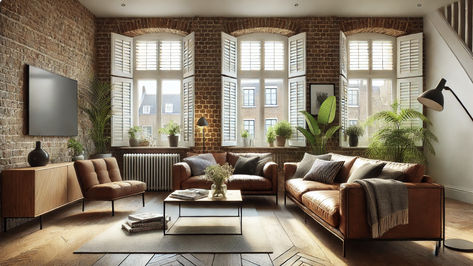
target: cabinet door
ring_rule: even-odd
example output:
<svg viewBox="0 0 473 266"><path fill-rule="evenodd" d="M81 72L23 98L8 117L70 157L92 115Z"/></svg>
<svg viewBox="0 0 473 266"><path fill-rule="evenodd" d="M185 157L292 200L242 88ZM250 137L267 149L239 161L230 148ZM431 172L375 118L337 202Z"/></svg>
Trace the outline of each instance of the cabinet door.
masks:
<svg viewBox="0 0 473 266"><path fill-rule="evenodd" d="M58 167L54 168L38 170L35 177L35 216L37 216L57 208L67 203L67 167Z"/></svg>
<svg viewBox="0 0 473 266"><path fill-rule="evenodd" d="M83 198L83 196L77 177L75 170L73 165L69 165L68 167L67 165L67 199L68 203Z"/></svg>

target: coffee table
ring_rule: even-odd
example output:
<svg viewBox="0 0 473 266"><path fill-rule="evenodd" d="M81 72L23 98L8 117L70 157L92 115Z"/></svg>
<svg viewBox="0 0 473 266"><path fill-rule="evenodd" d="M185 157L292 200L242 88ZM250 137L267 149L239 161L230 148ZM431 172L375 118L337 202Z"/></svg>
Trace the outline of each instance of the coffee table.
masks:
<svg viewBox="0 0 473 266"><path fill-rule="evenodd" d="M178 217L174 223L166 230L165 221L167 219L163 219L163 234L166 235L242 235L242 221L243 217L242 212L242 198L240 190L227 190L226 198L222 199L213 199L209 197L204 198L196 200L185 200L173 198L169 196L163 201L163 217L166 217L166 204L173 203L178 204L179 208L179 213ZM177 222L181 217L193 217L195 218L204 217L208 218L209 217L221 218L226 217L239 217L239 224L240 228L239 233L170 233L171 229ZM197 215L185 216L181 214L181 205L187 205L203 207L207 208L224 206L225 207L235 207L238 211L238 215Z"/></svg>

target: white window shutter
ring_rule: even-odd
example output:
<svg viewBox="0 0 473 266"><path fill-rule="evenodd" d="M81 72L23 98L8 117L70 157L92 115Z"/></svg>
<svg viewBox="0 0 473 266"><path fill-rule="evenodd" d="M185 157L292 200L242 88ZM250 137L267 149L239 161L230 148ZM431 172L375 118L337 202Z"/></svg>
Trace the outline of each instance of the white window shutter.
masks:
<svg viewBox="0 0 473 266"><path fill-rule="evenodd" d="M194 146L194 105L195 86L194 77L188 77L183 80L182 107L183 105L182 114L182 118L181 120L183 125L182 127L181 140L186 147Z"/></svg>
<svg viewBox="0 0 473 266"><path fill-rule="evenodd" d="M182 52L183 56L183 76L184 78L195 75L194 74L195 70L195 36L194 32L193 32L183 38L183 46L182 44L183 50Z"/></svg>
<svg viewBox="0 0 473 266"><path fill-rule="evenodd" d="M342 74L340 77L340 82L339 86L340 90L340 102L341 110L340 123L341 131L342 135L345 134L348 124L348 96L348 83L346 78Z"/></svg>
<svg viewBox="0 0 473 266"><path fill-rule="evenodd" d="M369 44L368 40L351 40L348 42L349 56L349 69L352 70L369 70L370 61L369 56L370 58L369 51Z"/></svg>
<svg viewBox="0 0 473 266"><path fill-rule="evenodd" d="M347 67L348 61L347 56L347 38L344 32L340 31L339 43L340 49L340 75L347 77Z"/></svg>
<svg viewBox="0 0 473 266"><path fill-rule="evenodd" d="M141 71L157 70L158 41L154 41L140 40L135 42L135 64L136 70Z"/></svg>
<svg viewBox="0 0 473 266"><path fill-rule="evenodd" d="M133 76L133 38L132 38L114 33L111 33L111 75L114 76L132 78Z"/></svg>
<svg viewBox="0 0 473 266"><path fill-rule="evenodd" d="M111 146L128 146L129 144L128 131L133 124L132 121L132 98L133 80L131 79L115 77L111 77L112 93L112 101L111 105L112 109L111 128Z"/></svg>
<svg viewBox="0 0 473 266"><path fill-rule="evenodd" d="M405 78L397 80L398 96L398 103L402 109L410 108L415 110L423 114L423 107L421 103L417 101L417 97L423 92L423 77L416 77L414 78ZM405 125L410 126L417 127L421 127L424 125L420 119L410 121Z"/></svg>
<svg viewBox="0 0 473 266"><path fill-rule="evenodd" d="M289 77L293 77L302 76L306 74L306 33L301 33L288 38L288 73Z"/></svg>
<svg viewBox="0 0 473 266"><path fill-rule="evenodd" d="M237 78L237 72L238 68L237 67L238 63L237 54L237 38L222 32L221 34L222 56L222 67L221 74L227 76Z"/></svg>
<svg viewBox="0 0 473 266"><path fill-rule="evenodd" d="M402 78L422 76L423 74L423 33L418 33L399 37L397 39L397 77Z"/></svg>
<svg viewBox="0 0 473 266"><path fill-rule="evenodd" d="M222 146L233 146L237 145L237 83L237 79L228 77L222 77Z"/></svg>
<svg viewBox="0 0 473 266"><path fill-rule="evenodd" d="M306 126L306 122L304 116L300 111L306 110L306 78L304 75L303 77L291 78L288 81L288 112L289 122L293 128L293 133L291 138L289 141L289 146L306 146L306 141L304 136L295 128L298 126L305 128Z"/></svg>

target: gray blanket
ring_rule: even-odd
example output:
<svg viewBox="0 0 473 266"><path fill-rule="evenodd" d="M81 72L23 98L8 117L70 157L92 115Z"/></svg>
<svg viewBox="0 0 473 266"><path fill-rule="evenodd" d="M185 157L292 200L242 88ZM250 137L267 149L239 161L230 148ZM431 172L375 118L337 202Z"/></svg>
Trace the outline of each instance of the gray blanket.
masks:
<svg viewBox="0 0 473 266"><path fill-rule="evenodd" d="M366 196L368 217L367 216L368 222L371 227L372 235L373 238L378 238L391 229L399 225L408 224L408 190L404 183L396 180L388 180L376 178L356 180L363 188Z"/></svg>

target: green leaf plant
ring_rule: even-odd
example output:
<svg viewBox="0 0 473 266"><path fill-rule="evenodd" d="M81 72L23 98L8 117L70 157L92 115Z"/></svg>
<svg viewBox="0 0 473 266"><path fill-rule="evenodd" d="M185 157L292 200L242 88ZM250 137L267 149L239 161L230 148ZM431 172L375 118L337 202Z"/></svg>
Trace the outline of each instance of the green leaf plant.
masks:
<svg viewBox="0 0 473 266"><path fill-rule="evenodd" d="M317 119L308 112L306 111L300 111L304 116L308 126L308 129L301 127L297 127L297 130L301 132L305 137L310 145L311 149L314 154L321 154L326 153L326 145L329 139L339 130L340 126L338 125L331 125L335 119L336 111L336 96L330 96L323 102L319 110L318 114Z"/></svg>

